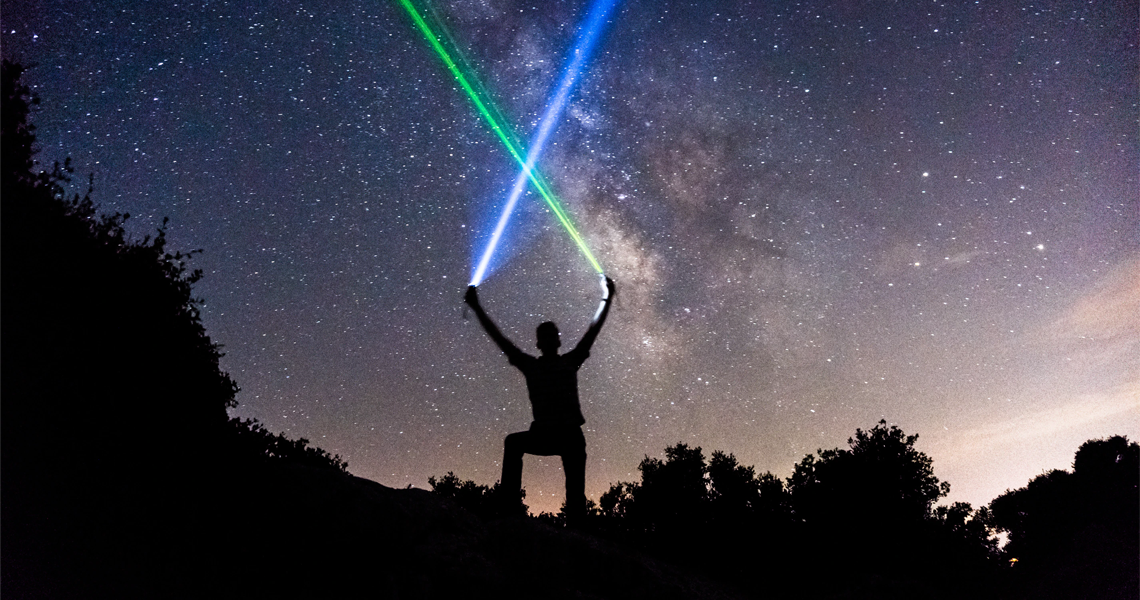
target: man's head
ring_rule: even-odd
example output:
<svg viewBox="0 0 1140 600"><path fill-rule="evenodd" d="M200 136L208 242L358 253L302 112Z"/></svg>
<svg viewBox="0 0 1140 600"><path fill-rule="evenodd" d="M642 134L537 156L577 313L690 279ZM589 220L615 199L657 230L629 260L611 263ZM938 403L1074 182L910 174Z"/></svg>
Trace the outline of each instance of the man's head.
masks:
<svg viewBox="0 0 1140 600"><path fill-rule="evenodd" d="M536 345L543 354L554 354L561 345L559 331L555 323L548 321L539 325L536 329Z"/></svg>

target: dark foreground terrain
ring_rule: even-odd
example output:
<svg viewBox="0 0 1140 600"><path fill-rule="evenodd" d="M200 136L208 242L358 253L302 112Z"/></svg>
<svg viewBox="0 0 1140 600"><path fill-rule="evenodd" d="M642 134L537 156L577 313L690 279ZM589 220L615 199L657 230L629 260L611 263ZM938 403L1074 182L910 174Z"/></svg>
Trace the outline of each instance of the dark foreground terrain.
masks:
<svg viewBox="0 0 1140 600"><path fill-rule="evenodd" d="M256 467L209 474L210 485L195 485L175 477L146 489L136 489L113 500L123 505L77 510L28 511L4 522L4 598L186 597L390 598L525 597L566 598L733 598L738 596L715 585L588 535L553 528L532 518L518 517L486 521L418 488L397 490L334 470L282 464L261 464Z"/></svg>

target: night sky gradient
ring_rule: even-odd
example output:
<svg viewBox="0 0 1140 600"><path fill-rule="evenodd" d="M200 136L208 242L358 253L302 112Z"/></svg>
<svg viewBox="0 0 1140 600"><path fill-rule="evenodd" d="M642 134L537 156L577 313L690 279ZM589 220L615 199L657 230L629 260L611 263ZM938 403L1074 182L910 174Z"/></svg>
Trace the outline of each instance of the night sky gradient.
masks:
<svg viewBox="0 0 1140 600"><path fill-rule="evenodd" d="M980 505L1050 468L1067 468L1082 441L1118 433L1140 439L1140 247L1138 2L1049 1L681 2L626 0L614 15L539 165L619 291L614 309L579 377L589 455L586 492L593 500L617 480L637 480L637 462L679 441L734 453L741 462L786 477L803 454L837 446L883 419L915 434L955 499ZM171 248L205 250L191 263L207 274L196 287L209 335L226 347L222 365L241 386L238 413L343 456L354 474L398 488L449 472L487 484L498 479L503 436L527 428L531 416L523 379L461 306L463 288L518 169L397 2L83 2L3 1L3 57L36 66L24 78L44 101L35 115L42 163L73 157L77 192L91 171L102 210L130 212L129 229L141 238L169 216ZM432 5L522 140L529 139L589 4L583 1L440 0ZM484 306L510 339L529 350L537 323L554 319L568 348L584 332L601 296L596 274L533 192L521 200L495 270L479 289ZM523 481L532 510L557 510L563 494L559 459L527 457Z"/></svg>

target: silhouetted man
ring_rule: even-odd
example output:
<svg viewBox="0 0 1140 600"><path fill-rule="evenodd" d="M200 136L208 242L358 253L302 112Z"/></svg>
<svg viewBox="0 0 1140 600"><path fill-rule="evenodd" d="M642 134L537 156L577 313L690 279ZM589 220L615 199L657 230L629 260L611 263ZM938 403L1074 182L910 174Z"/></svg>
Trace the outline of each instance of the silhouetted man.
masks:
<svg viewBox="0 0 1140 600"><path fill-rule="evenodd" d="M606 293L588 330L573 350L560 356L557 351L561 345L559 330L553 322L544 322L536 328L536 345L542 354L537 358L522 351L504 336L480 305L475 286L469 286L464 300L472 308L484 329L509 359L525 376L534 419L528 431L512 433L505 438L501 489L508 502L517 502L521 491L522 455L561 456L566 480L566 513L569 524L576 524L585 513L584 483L585 479L586 445L581 426L585 421L581 411L578 394L577 371L588 357L590 349L607 317L615 289L614 280L605 277Z"/></svg>

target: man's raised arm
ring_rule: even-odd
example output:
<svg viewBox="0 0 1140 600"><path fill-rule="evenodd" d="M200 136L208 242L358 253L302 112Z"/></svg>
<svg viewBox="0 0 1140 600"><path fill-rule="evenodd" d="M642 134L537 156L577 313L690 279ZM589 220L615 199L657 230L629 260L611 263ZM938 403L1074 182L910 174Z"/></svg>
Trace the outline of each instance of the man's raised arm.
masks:
<svg viewBox="0 0 1140 600"><path fill-rule="evenodd" d="M610 277L605 277L605 285L606 295L603 297L593 321L587 331L574 350L583 350L588 352L595 340L607 318L616 288L614 281Z"/></svg>
<svg viewBox="0 0 1140 600"><path fill-rule="evenodd" d="M468 287L463 300L473 309L480 323L486 332L505 354L509 357L516 353L521 353L521 350L505 337L486 313L479 303L476 287L473 285Z"/></svg>

